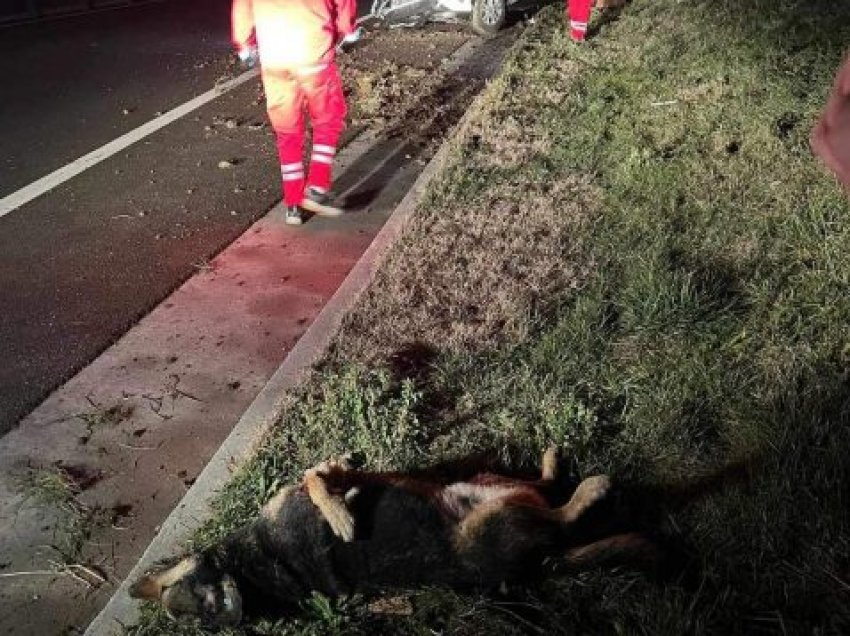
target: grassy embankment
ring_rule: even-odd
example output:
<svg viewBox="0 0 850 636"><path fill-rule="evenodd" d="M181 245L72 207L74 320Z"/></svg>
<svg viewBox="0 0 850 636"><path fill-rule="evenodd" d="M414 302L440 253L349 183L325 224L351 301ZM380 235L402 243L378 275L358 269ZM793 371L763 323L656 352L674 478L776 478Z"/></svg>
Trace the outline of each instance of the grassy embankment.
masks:
<svg viewBox="0 0 850 636"><path fill-rule="evenodd" d="M507 596L460 595L443 589L413 590L395 601L408 615L375 614L363 598L334 603L316 597L295 622L248 626L247 633L480 634L537 633L846 633L850 626L850 377L850 220L845 196L811 156L806 140L850 36L850 5L819 1L637 0L584 47L568 42L558 7L546 10L523 40L458 137L456 153L338 340L333 352L303 396L293 396L277 432L217 504L221 515L197 540L207 542L252 515L274 490L323 457L349 450L363 452L370 468L405 468L488 448L514 464L532 464L549 441L561 444L576 475L610 472L647 506L641 521L683 548L690 566L682 575L659 579L626 568L552 577L536 587L511 589ZM177 624L154 614L137 633L195 633L191 623Z"/></svg>

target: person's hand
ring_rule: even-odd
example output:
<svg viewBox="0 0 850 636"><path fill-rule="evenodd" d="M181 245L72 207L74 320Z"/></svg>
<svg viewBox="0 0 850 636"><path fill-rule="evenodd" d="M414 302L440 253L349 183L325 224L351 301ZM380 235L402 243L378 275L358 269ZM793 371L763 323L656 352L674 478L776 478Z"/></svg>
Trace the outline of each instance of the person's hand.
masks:
<svg viewBox="0 0 850 636"><path fill-rule="evenodd" d="M811 146L816 155L834 172L846 189L850 192L850 56L848 56L835 79L834 85L823 114L811 133Z"/></svg>
<svg viewBox="0 0 850 636"><path fill-rule="evenodd" d="M254 67L258 60L258 53L256 48L251 46L244 46L238 52L238 57L242 66L249 69Z"/></svg>

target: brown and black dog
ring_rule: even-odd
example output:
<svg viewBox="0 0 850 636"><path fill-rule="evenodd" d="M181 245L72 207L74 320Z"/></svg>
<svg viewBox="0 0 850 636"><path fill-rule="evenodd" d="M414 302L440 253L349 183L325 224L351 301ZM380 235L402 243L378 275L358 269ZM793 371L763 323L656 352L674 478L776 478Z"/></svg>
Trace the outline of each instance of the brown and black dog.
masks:
<svg viewBox="0 0 850 636"><path fill-rule="evenodd" d="M145 575L131 587L131 596L160 601L171 614L194 614L209 626L237 625L245 614L279 613L295 607L315 591L331 596L429 584L456 587L489 587L534 576L548 557L562 557L578 563L606 553L646 552L652 545L639 534L620 534L587 543L586 534L579 530L581 516L608 493L611 481L604 475L584 479L564 506L552 507L546 497L556 481L557 453L552 448L544 454L541 478L532 482L491 473L479 473L461 481L446 481L401 473L375 473L350 469L344 462L329 461L307 471L302 485L284 488L270 500L256 520L213 547L186 558L175 565Z"/></svg>

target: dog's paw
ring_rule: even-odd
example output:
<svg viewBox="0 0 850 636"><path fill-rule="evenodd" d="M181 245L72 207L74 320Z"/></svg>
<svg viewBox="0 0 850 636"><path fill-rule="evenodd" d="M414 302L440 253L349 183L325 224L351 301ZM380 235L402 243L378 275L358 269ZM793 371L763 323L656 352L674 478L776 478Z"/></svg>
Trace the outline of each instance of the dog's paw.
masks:
<svg viewBox="0 0 850 636"><path fill-rule="evenodd" d="M335 469L347 471L352 469L350 453L338 458L329 458L310 468L305 471L305 475L328 473Z"/></svg>
<svg viewBox="0 0 850 636"><path fill-rule="evenodd" d="M333 464L331 460L325 460L305 470L304 474L305 478L307 477L329 472Z"/></svg>
<svg viewBox="0 0 850 636"><path fill-rule="evenodd" d="M577 520L586 511L596 503L605 497L611 488L611 481L609 477L604 475L600 475L587 478L581 482L569 501L562 509L562 518L564 522L571 523Z"/></svg>
<svg viewBox="0 0 850 636"><path fill-rule="evenodd" d="M323 515L334 534L344 542L351 542L354 538L355 522L343 499L339 497L332 497L332 505L325 510Z"/></svg>
<svg viewBox="0 0 850 636"><path fill-rule="evenodd" d="M580 483L573 496L579 502L583 508L587 508L604 498L611 489L611 479L606 475L597 475L585 479Z"/></svg>
<svg viewBox="0 0 850 636"><path fill-rule="evenodd" d="M347 452L334 460L335 465L339 468L343 470L348 471L353 470L354 466L354 454L351 452Z"/></svg>

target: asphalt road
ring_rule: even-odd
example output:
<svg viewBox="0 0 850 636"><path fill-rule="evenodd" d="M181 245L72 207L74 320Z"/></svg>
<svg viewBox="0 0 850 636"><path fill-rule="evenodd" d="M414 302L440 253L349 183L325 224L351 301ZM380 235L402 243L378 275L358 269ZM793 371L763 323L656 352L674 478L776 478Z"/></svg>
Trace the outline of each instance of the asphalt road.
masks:
<svg viewBox="0 0 850 636"><path fill-rule="evenodd" d="M232 241L279 199L277 163L257 81L251 81L0 219L0 435L8 431L52 391L97 356L208 259ZM211 88L220 78L237 74L229 42L230 0L167 0L161 3L41 23L0 29L0 197L5 196ZM236 159L233 169L220 170L219 161ZM240 121L228 120L228 111L242 113Z"/></svg>
<svg viewBox="0 0 850 636"><path fill-rule="evenodd" d="M221 61L229 49L229 0L168 0L143 6L0 29L0 76L3 85L0 113L0 196L4 196L153 118L157 112L165 111L209 89L226 70Z"/></svg>

